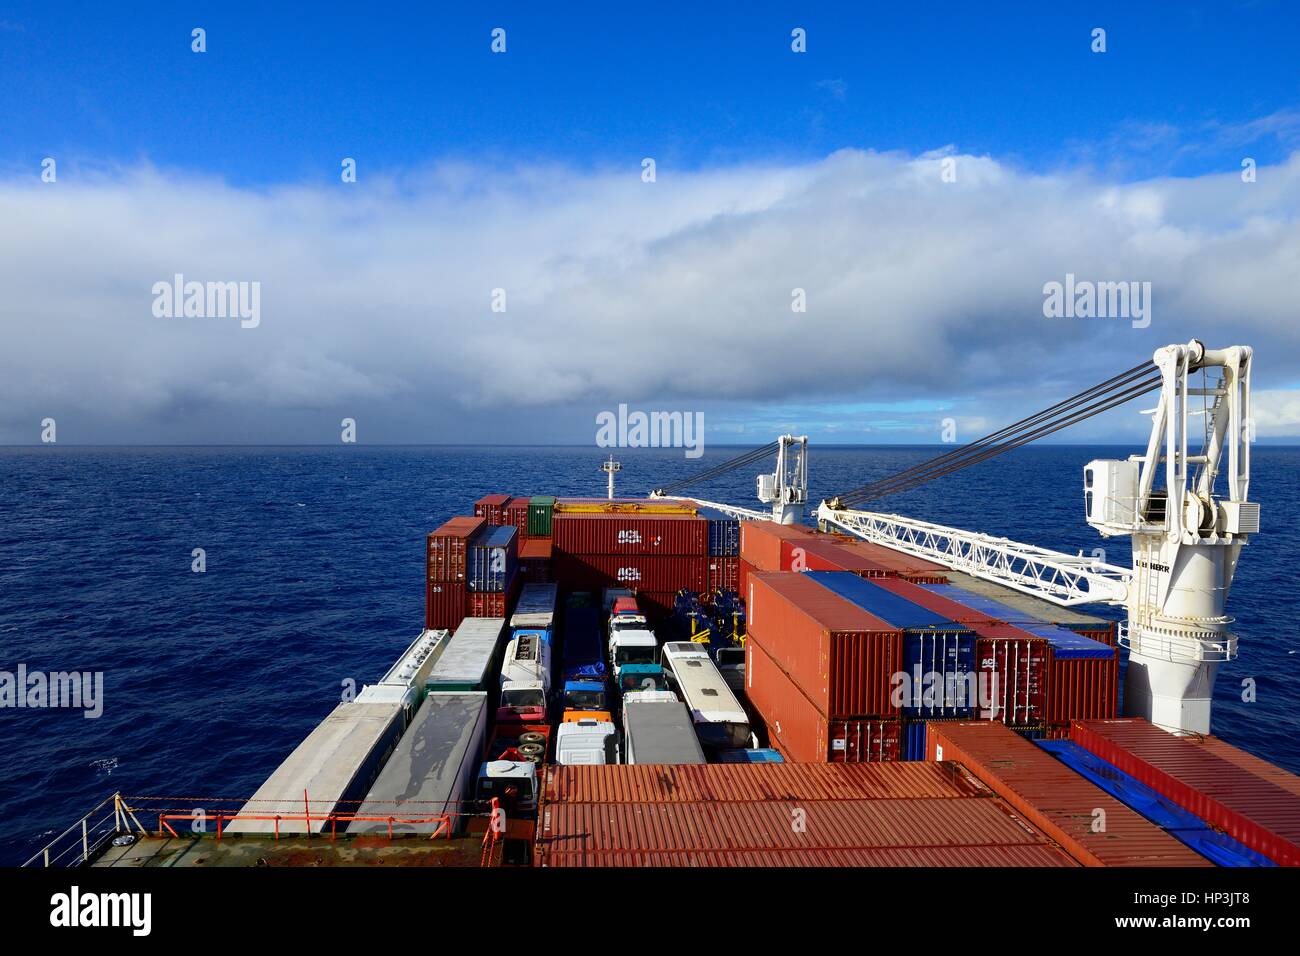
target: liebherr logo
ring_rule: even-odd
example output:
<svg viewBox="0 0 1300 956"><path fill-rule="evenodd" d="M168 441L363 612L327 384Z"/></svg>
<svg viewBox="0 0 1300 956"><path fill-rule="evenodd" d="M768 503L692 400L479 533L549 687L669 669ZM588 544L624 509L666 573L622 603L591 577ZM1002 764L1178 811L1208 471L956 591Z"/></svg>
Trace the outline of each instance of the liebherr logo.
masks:
<svg viewBox="0 0 1300 956"><path fill-rule="evenodd" d="M56 893L51 898L50 925L57 928L100 927L130 927L134 936L148 936L151 931L151 893L109 893L83 892L74 884L68 893Z"/></svg>

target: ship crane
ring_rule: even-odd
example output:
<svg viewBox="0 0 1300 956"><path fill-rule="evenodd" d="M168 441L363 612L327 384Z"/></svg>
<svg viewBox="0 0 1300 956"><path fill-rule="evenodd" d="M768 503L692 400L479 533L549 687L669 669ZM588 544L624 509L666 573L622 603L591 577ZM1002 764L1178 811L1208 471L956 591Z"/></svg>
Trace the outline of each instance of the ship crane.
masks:
<svg viewBox="0 0 1300 956"><path fill-rule="evenodd" d="M1258 503L1249 501L1251 348L1242 346L1212 350L1196 340L1155 350L1152 360L981 439L886 478L820 503L817 522L1062 606L1102 603L1127 609L1118 642L1130 652L1125 685L1125 711L1176 733L1209 733L1213 685L1219 664L1237 656L1237 641L1225 608L1241 549L1260 528ZM1132 565L1120 568L1096 557L1071 555L994 536L854 507L913 487L988 459L1158 389L1157 404L1143 413L1151 416L1151 433L1144 453L1124 459L1090 461L1084 468L1085 519L1104 537L1129 536L1132 540ZM741 518L794 521L806 501L806 440L784 436L778 442L710 470L703 481L778 450L788 457L789 442L798 442L794 479L783 477L780 453L776 473L758 476L759 499L772 505L772 514L689 499ZM701 476L669 486L679 492Z"/></svg>

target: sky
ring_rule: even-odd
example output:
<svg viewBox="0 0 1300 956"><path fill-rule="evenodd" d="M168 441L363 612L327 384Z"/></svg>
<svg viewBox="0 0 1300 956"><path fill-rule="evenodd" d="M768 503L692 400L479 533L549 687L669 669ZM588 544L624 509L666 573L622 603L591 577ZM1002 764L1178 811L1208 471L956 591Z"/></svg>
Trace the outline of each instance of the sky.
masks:
<svg viewBox="0 0 1300 956"><path fill-rule="evenodd" d="M361 442L592 442L598 413L619 408L704 413L707 442L763 442L786 430L833 442L940 442L950 421L962 441L1025 416L1187 339L1254 346L1256 433L1263 442L1300 437L1300 8L1265 0L1237 3L996 3L962 6L756 4L538 7L324 4L310 13L251 4L131 4L129 16L106 5L8 2L0 11L0 443L38 443L47 418L65 443L331 443L347 417ZM1068 279L1147 288L1145 315L1050 317L1044 314L1045 286ZM186 283L244 283L258 306L242 319L191 315L159 298L179 274ZM1062 434L1070 441L1137 440L1147 427L1139 402Z"/></svg>

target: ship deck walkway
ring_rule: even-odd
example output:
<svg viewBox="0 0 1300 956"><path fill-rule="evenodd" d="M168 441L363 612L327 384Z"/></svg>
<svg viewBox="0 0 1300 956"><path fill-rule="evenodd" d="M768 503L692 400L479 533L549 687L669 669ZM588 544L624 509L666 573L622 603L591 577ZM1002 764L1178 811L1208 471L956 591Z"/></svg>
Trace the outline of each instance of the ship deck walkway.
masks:
<svg viewBox="0 0 1300 956"><path fill-rule="evenodd" d="M378 866L410 867L431 866L479 866L482 852L482 836L471 836L452 839L389 839L385 837L340 837L335 840L317 837L224 837L220 840L208 835L185 834L181 836L142 836L129 846L108 846L90 865L97 867L135 867Z"/></svg>

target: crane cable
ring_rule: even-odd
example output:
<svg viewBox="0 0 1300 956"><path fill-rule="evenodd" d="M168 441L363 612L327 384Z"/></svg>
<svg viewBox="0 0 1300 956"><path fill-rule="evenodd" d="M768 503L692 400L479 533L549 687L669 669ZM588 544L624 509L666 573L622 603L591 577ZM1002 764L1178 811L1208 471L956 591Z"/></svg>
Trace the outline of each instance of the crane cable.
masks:
<svg viewBox="0 0 1300 956"><path fill-rule="evenodd" d="M662 496L674 496L686 488L711 480L734 470L754 463L776 452L781 443L777 441L745 453L736 458L720 464L697 474L657 489L655 493Z"/></svg>
<svg viewBox="0 0 1300 956"><path fill-rule="evenodd" d="M1104 412L1137 396L1159 388L1162 380L1150 361L1146 362L1058 403L1042 411L989 434L956 450L918 464L896 474L844 493L831 500L832 507L847 507L910 489L937 478L985 460L1076 423Z"/></svg>

